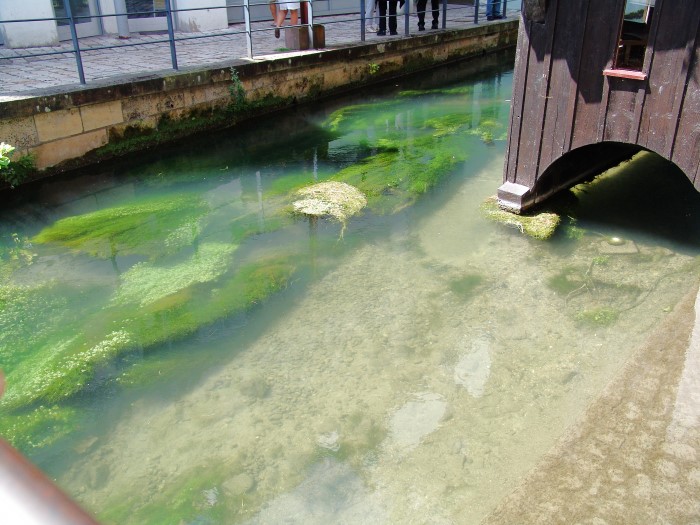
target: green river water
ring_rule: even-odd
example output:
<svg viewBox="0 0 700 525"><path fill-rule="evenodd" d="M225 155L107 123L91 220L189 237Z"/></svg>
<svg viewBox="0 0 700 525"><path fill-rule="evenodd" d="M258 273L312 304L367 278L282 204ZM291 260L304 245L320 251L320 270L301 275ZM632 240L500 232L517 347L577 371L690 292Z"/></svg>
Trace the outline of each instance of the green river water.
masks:
<svg viewBox="0 0 700 525"><path fill-rule="evenodd" d="M569 194L557 204L565 219L551 241L537 241L510 227L487 221L479 207L501 184L512 80L512 56L492 56L318 105L260 119L253 124L130 158L126 162L35 185L9 198L0 215L2 242L0 363L8 382L0 407L0 431L105 524L308 524L479 523L580 415L651 331L697 280L700 248L700 200L681 173L659 158L646 153ZM368 207L344 225L324 219L315 224L289 213L295 189L322 180L345 181L367 194Z"/></svg>

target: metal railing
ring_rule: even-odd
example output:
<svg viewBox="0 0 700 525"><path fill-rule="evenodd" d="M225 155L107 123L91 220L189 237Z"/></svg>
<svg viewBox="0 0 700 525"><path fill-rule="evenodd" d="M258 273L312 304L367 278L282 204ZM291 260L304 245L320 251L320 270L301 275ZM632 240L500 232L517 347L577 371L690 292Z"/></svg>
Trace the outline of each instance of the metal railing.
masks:
<svg viewBox="0 0 700 525"><path fill-rule="evenodd" d="M86 84L83 55L87 53L105 50L128 48L156 44L167 44L169 48L171 68L175 70L179 70L177 44L192 41L239 35L243 35L246 43L246 55L250 60L254 57L253 34L274 31L269 24L272 18L267 18L265 26L253 23L250 16L251 8L271 5L265 0L254 2L243 0L241 6L215 6L180 9L172 9L171 0L164 0L165 9L128 13L128 15L165 16L168 33L165 38L151 39L147 42L129 42L123 39L117 44L82 47L78 34L77 27L82 21L94 18L102 19L124 17L126 13L77 15L72 13L69 0L64 0L65 16L49 18L39 18L16 20L0 20L0 24L54 21L69 26L72 48L38 52L14 53L10 56L0 56L0 68L4 60L25 58L34 60L38 57L72 54L75 59L80 84ZM176 33L174 19L177 13L210 10L230 9L243 8L244 24L236 24L223 31L194 34ZM473 5L459 5L449 4L447 0L440 0L440 27L446 30L448 20L467 19L471 23L478 24L486 18L486 3L491 0L473 0ZM359 22L358 36L360 41L366 41L366 30L367 14L365 10L365 0L359 0L359 17L357 12L325 19L323 23L331 32L333 24L354 23ZM301 6L300 24L295 26L285 25L279 28L304 27L310 28L310 39L314 21L312 0L300 0ZM410 21L418 15L411 0L405 0L404 12L396 17L404 17L402 35L410 36ZM508 0L500 0L500 11L504 16L508 15ZM511 0L510 4L520 6L521 1ZM432 10L427 8L425 13L429 18Z"/></svg>
<svg viewBox="0 0 700 525"><path fill-rule="evenodd" d="M86 84L84 69L82 61L82 54L86 52L140 46L147 44L141 43L122 43L115 45L95 46L81 49L80 40L77 34L77 25L83 20L124 17L123 13L106 14L74 15L71 10L70 1L64 0L65 17L48 17L28 19L0 20L0 24L55 21L53 22L65 22L69 26L73 49L67 52L74 53L80 84ZM216 6L182 9L172 9L171 0L165 0L165 10L142 11L129 13L131 15L157 15L163 13L166 19L167 29L167 39L150 40L149 44L165 43L169 45L172 67L175 71L179 69L177 59L176 42L201 39L212 38L211 34L204 34L184 36L175 36L173 17L176 13L209 10L228 9L232 6ZM250 9L255 6L268 6L269 2L254 3L249 0L244 0L242 6L245 22L243 31L228 31L228 34L246 34L248 58L253 58L252 34L257 32L264 31L271 31L271 29L256 29L251 26ZM312 27L312 0L300 0L302 13L309 13L303 17L304 21L293 27ZM64 50L21 55L17 54L11 58L31 58L66 54ZM281 30L293 26L280 26ZM0 56L0 60L7 59Z"/></svg>

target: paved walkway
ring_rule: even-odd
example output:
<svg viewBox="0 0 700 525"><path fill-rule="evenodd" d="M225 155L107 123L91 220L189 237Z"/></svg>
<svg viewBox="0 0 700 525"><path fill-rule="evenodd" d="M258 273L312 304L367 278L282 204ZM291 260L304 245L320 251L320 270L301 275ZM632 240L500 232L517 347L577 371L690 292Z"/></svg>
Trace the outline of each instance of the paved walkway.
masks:
<svg viewBox="0 0 700 525"><path fill-rule="evenodd" d="M81 85L71 40L52 47L13 49L0 46L0 102L33 95L64 91ZM97 81L112 81L128 76L154 74L159 71L172 69L171 53L166 34L133 33L128 40L120 39L115 35L81 38L80 43L85 78L88 85ZM239 58L249 61L244 24L233 24L228 29L204 33L176 33L176 52L178 65L180 70ZM359 13L314 18L314 22L325 26L326 48L336 48L361 42L361 24ZM284 48L284 35L276 40L271 21L252 23L253 61L264 60L286 54L312 53L316 51L290 51ZM474 7L448 3L446 29L463 28L474 26ZM373 33L366 33L366 42L403 38L418 35L416 13L410 15L409 34L405 34L403 17L399 19L399 36L378 36ZM512 19L518 16L518 2L510 2L507 16ZM482 17L480 23L495 23ZM104 49L113 46L117 48Z"/></svg>

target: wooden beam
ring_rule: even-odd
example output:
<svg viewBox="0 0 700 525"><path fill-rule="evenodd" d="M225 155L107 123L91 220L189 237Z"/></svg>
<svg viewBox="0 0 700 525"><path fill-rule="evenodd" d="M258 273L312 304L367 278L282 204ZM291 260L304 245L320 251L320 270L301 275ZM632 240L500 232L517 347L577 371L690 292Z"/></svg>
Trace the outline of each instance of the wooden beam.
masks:
<svg viewBox="0 0 700 525"><path fill-rule="evenodd" d="M547 0L523 0L523 16L530 21L540 23L544 23L547 7Z"/></svg>

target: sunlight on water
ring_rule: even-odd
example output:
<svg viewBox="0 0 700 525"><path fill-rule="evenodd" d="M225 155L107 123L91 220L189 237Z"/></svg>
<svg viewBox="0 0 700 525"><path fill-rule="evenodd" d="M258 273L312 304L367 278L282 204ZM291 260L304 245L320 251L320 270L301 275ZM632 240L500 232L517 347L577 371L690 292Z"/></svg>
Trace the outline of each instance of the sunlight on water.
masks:
<svg viewBox="0 0 700 525"><path fill-rule="evenodd" d="M3 213L4 250L1 363L9 378L3 406L3 433L105 523L477 523L501 500L586 408L652 328L671 310L698 274L698 232L678 225L699 223L697 197L651 217L617 205L637 198L623 182L632 175L655 188L662 169L685 191L687 180L648 155L587 187L566 204L567 221L552 242L535 241L483 218L478 207L501 182L512 75L509 58L491 58L369 93L261 121L254 130L222 134L148 156L135 165L119 165L100 175L85 175L68 184L48 182ZM354 184L367 195L368 208L346 226L322 220L316 227L288 213L295 188L329 178Z"/></svg>

